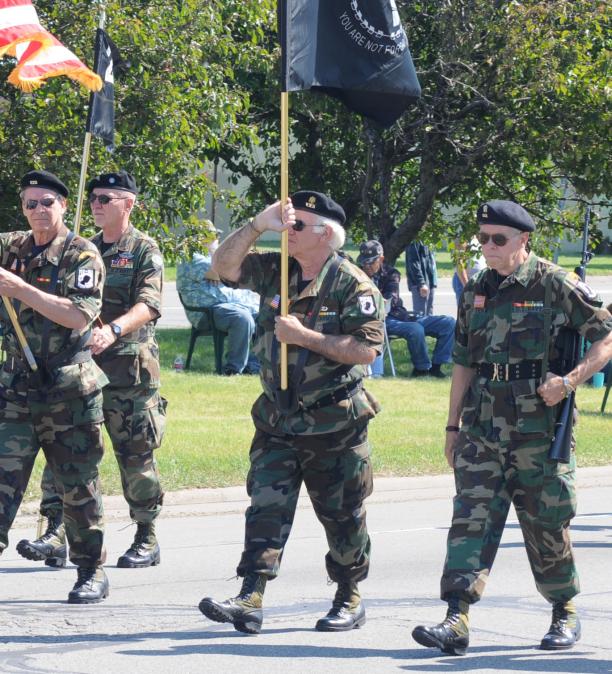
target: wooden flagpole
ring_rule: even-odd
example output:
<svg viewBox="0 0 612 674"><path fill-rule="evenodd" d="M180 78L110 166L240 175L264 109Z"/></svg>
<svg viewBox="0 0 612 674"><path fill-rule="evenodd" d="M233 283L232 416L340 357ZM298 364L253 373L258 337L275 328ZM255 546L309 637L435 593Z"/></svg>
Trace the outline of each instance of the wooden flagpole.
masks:
<svg viewBox="0 0 612 674"><path fill-rule="evenodd" d="M289 101L288 92L281 92L281 196L281 210L288 199L289 189L288 169L289 123ZM288 233L285 229L281 235L281 316L287 316L288 312ZM280 362L281 389L286 390L288 386L287 344L281 341Z"/></svg>

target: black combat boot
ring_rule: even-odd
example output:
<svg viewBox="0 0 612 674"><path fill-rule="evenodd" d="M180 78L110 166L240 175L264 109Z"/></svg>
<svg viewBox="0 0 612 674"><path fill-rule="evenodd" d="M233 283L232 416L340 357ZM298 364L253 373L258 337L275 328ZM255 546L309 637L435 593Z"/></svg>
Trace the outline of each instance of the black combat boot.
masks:
<svg viewBox="0 0 612 674"><path fill-rule="evenodd" d="M147 523L137 522L137 529L132 546L117 560L117 567L122 568L143 568L158 565L160 562L160 549L155 536L155 526L154 522Z"/></svg>
<svg viewBox="0 0 612 674"><path fill-rule="evenodd" d="M552 615L552 621L549 629L541 641L540 648L544 650L561 650L571 648L580 639L581 633L581 627L579 618L573 601L565 602L561 601L553 604Z"/></svg>
<svg viewBox="0 0 612 674"><path fill-rule="evenodd" d="M87 604L98 603L109 595L109 584L108 579L102 567L77 567L78 579L68 596L68 603L75 604Z"/></svg>
<svg viewBox="0 0 612 674"><path fill-rule="evenodd" d="M443 372L441 368L441 364L439 364L433 363L429 371L429 375L438 378L443 379L447 378L447 375Z"/></svg>
<svg viewBox="0 0 612 674"><path fill-rule="evenodd" d="M347 631L352 629L361 627L366 622L365 610L361 600L359 590L356 582L352 581L343 581L338 583L338 587L332 603L332 607L325 617L318 620L316 624L315 629L319 631Z"/></svg>
<svg viewBox="0 0 612 674"><path fill-rule="evenodd" d="M435 647L440 648L442 652L452 655L464 655L469 644L469 619L468 612L469 606L466 602L451 598L448 603L448 608L446 617L442 623L429 627L420 625L413 629L412 636L419 644L428 647Z"/></svg>
<svg viewBox="0 0 612 674"><path fill-rule="evenodd" d="M48 522L46 532L39 538L32 541L24 539L19 542L16 547L18 553L23 557L30 560L39 561L44 561L47 566L61 568L66 566L67 553L66 544L65 529L62 519L62 513L47 518Z"/></svg>
<svg viewBox="0 0 612 674"><path fill-rule="evenodd" d="M262 574L250 573L244 577L241 589L238 595L223 602L218 602L209 597L202 598L198 609L208 618L217 622L228 622L233 624L234 628L238 631L250 634L258 634L261 630L263 619L262 606L267 577Z"/></svg>

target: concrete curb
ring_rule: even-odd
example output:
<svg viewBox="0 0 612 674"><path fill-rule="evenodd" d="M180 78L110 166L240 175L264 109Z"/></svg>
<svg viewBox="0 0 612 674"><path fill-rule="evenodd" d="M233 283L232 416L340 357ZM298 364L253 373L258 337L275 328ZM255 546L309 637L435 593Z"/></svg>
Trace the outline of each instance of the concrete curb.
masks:
<svg viewBox="0 0 612 674"><path fill-rule="evenodd" d="M244 485L220 488L190 489L166 493L161 517L170 518L213 515L243 512L250 504ZM454 492L453 476L449 473L430 476L396 477L376 476L374 483L374 492L366 503L390 503L439 499L451 499ZM578 472L578 487L612 487L612 465L607 466L580 468ZM107 521L128 520L127 507L122 495L104 496L105 517ZM38 503L34 500L22 505L14 524L16 528L30 527L35 523L38 512ZM309 499L303 489L298 504L298 508L309 507Z"/></svg>

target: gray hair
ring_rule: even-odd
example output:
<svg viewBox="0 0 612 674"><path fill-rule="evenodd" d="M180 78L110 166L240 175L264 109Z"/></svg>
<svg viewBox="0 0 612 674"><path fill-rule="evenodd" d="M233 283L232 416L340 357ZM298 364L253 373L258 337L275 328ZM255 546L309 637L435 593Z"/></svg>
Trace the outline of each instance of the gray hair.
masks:
<svg viewBox="0 0 612 674"><path fill-rule="evenodd" d="M346 237L346 233L343 227L337 221L326 218L321 218L317 226L321 228L327 227L331 229L331 235L329 243L330 248L335 251L340 250L344 245Z"/></svg>

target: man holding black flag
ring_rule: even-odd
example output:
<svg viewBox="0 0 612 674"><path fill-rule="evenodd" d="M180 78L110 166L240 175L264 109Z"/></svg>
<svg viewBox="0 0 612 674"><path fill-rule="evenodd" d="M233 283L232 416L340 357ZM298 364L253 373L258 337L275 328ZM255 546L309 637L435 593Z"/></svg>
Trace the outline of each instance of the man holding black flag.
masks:
<svg viewBox="0 0 612 674"><path fill-rule="evenodd" d="M366 618L357 583L368 576L370 549L364 502L372 490L372 473L367 432L368 423L380 407L361 385L365 369L383 349L383 303L379 291L362 271L336 253L345 241L343 208L325 194L311 191L297 191L283 210L279 201L265 209L249 223L226 238L215 253L212 266L226 283L253 290L262 296L254 349L260 362L263 391L251 409L256 431L250 448L250 469L246 484L252 502L246 513L245 544L236 574L244 579L239 595L221 603L208 596L200 602L200 610L211 620L232 623L239 632L259 633L262 622L262 598L267 581L277 577L284 549L292 527L300 486L304 482L317 516L324 527L329 547L325 560L328 577L339 585L330 611L315 624L318 631L346 631L362 625ZM280 254L248 252L263 231L281 232L288 229L290 314L279 316ZM289 387L282 390L279 379L280 342L288 345Z"/></svg>
<svg viewBox="0 0 612 674"><path fill-rule="evenodd" d="M580 589L569 536L569 525L576 512L574 451L567 464L548 458L555 423L562 400L612 358L612 317L598 297L576 274L570 274L529 252L528 241L536 226L527 211L514 202L495 200L485 203L478 209L479 239L488 268L469 280L459 305L445 454L454 470L457 490L441 587L441 598L449 604L445 621L431 627L417 626L412 633L417 643L454 655L464 654L469 642L469 606L480 600L496 554L511 503L515 507L538 591L552 604L552 622L539 647L546 650L570 649L580 637L580 625L573 599ZM580 362L567 373L560 366L562 328L576 331L593 344Z"/></svg>

